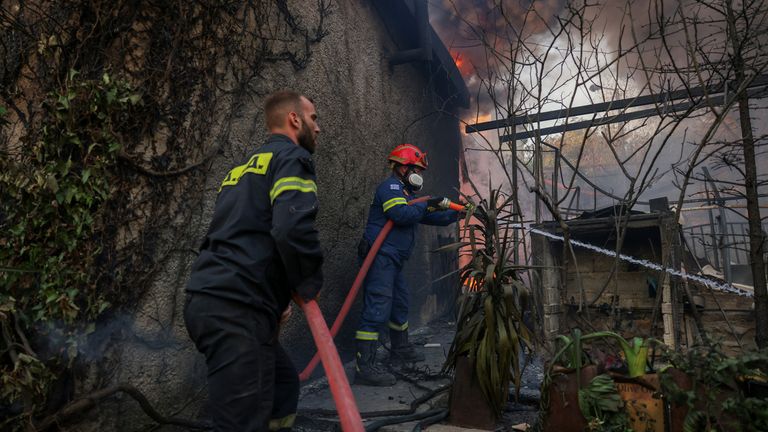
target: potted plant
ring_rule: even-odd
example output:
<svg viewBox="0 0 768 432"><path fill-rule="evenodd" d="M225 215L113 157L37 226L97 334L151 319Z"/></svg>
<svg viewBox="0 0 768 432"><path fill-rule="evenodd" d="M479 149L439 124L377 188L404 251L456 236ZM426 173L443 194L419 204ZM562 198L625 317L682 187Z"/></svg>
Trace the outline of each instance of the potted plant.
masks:
<svg viewBox="0 0 768 432"><path fill-rule="evenodd" d="M505 408L509 393L510 381L519 387L521 377L520 356L524 346L531 347L533 336L522 320L529 293L518 274L523 267L515 264L512 258L516 246L509 225L512 214L509 210L513 198L505 196L499 189L490 188L488 197L475 203L469 197L465 197L473 205L464 222L462 241L445 247L459 248L470 257L469 262L460 269L461 286L466 288L460 297L456 332L443 371L456 371L451 398L451 408L460 405L470 415L464 416L452 408L450 421L455 424L479 428L492 428ZM478 390L479 398L467 393ZM478 415L478 409L485 410L486 415ZM484 406L477 407L473 405L481 402Z"/></svg>
<svg viewBox="0 0 768 432"><path fill-rule="evenodd" d="M581 368L586 355L583 350L584 342L599 339L609 339L618 343L624 356L630 378L635 378L645 375L647 368L650 344L656 340L651 338L647 339L635 337L630 342L620 335L610 331L603 331L582 335L580 329L572 329L571 336L559 335L557 339L559 348L552 360L553 365L561 364L577 369Z"/></svg>
<svg viewBox="0 0 768 432"><path fill-rule="evenodd" d="M636 337L629 341L614 332L604 331L583 335L579 329L573 329L569 336L561 335L557 337L557 349L545 374L542 390L540 426L545 431L613 431L622 432L631 430L664 431L664 402L660 397L659 377L654 373L647 373L649 349L654 340ZM603 365L594 365L584 348L586 344L597 341L615 341L622 352L627 373L611 370Z"/></svg>

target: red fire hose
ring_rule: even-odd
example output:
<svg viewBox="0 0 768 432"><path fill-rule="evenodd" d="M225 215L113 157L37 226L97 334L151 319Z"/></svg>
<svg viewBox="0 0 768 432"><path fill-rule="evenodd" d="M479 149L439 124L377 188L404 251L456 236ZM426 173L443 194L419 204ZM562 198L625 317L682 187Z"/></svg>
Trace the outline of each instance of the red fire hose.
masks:
<svg viewBox="0 0 768 432"><path fill-rule="evenodd" d="M338 412L343 432L364 432L362 420L341 361L322 314L316 302L312 300L305 302L298 296L294 296L294 301L300 305L305 314L315 342L318 348L318 353L322 359L330 387Z"/></svg>
<svg viewBox="0 0 768 432"><path fill-rule="evenodd" d="M388 220L372 245L364 261L343 304L341 309L334 322L330 330L329 344L333 345L332 339L336 336L352 305L361 286L378 251L391 230L394 224L392 220ZM312 373L320 360L322 354L319 350L299 376L301 381L306 381ZM451 203L449 208L456 211L461 211L465 209L463 205ZM409 201L408 205L425 201L432 197L426 196ZM329 382L333 381L333 377L329 374ZM324 366L327 374L328 372L328 367ZM319 343L317 348L320 349ZM325 366L325 358L323 362ZM346 375L344 379L346 383Z"/></svg>

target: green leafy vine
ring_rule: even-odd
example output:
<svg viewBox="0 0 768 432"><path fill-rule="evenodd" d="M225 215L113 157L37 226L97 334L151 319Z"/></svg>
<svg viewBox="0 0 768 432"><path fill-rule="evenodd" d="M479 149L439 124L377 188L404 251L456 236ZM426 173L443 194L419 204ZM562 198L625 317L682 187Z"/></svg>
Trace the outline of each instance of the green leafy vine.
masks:
<svg viewBox="0 0 768 432"><path fill-rule="evenodd" d="M47 385L60 367L70 366L76 358L80 340L94 329L94 321L109 305L108 296L118 280L104 277L111 262L110 240L104 238L108 223L108 204L114 192L113 181L121 143L120 134L131 126L134 110L141 104L141 97L124 81L104 73L100 80L81 79L77 71L70 71L61 89L47 95L42 105L44 117L37 139L25 141L17 155L3 157L0 181L0 321L3 336L0 342L2 384L1 401L12 406L23 402L21 416L30 415L45 404ZM33 332L36 336L31 341L26 335Z"/></svg>
<svg viewBox="0 0 768 432"><path fill-rule="evenodd" d="M328 35L326 19L332 12L332 1L318 0L310 7L297 8L285 1L271 2L259 0L170 2L159 0L140 2L81 1L33 3L15 0L3 5L0 23L5 32L0 49L0 311L0 430L18 430L80 418L67 405L97 395L114 395L113 369L82 355L98 344L102 356L120 344L123 335L107 324L118 314L131 314L172 252L188 251L186 219L203 197L204 167L229 141L230 125L246 105L272 89L262 74L269 65L289 63L296 71L308 67L315 45ZM87 382L81 379L86 366L89 373Z"/></svg>

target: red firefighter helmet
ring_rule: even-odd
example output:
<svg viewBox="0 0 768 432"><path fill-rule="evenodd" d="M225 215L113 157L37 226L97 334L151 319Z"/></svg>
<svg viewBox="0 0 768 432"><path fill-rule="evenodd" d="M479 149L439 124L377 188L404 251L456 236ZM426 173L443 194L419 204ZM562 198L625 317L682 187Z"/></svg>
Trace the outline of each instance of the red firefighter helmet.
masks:
<svg viewBox="0 0 768 432"><path fill-rule="evenodd" d="M401 144L395 147L390 154L387 160L404 165L414 165L426 170L428 167L427 154L414 145L405 143L407 144Z"/></svg>

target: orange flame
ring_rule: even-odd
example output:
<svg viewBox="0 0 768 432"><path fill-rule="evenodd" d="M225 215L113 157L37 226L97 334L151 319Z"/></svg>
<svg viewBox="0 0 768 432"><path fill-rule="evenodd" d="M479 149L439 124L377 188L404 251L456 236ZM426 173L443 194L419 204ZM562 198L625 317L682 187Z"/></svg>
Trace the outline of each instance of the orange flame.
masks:
<svg viewBox="0 0 768 432"><path fill-rule="evenodd" d="M466 60L461 52L456 51L452 51L451 55L456 66L463 78L467 78L474 73L474 69L471 62Z"/></svg>
<svg viewBox="0 0 768 432"><path fill-rule="evenodd" d="M481 286L479 282L474 279L476 278L469 278L466 282L463 287L463 291L466 292L477 292L481 290Z"/></svg>
<svg viewBox="0 0 768 432"><path fill-rule="evenodd" d="M462 58L461 53L456 53L454 57L454 60L455 64L460 71L464 62Z"/></svg>

